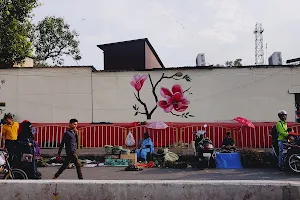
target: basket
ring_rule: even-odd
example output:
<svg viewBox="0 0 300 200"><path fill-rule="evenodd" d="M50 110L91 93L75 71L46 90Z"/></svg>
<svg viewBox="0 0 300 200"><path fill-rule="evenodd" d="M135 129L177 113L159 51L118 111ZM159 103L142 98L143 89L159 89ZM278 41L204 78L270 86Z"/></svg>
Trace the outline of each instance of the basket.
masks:
<svg viewBox="0 0 300 200"><path fill-rule="evenodd" d="M108 154L112 154L112 152L113 146L107 145L104 146L105 150L105 153Z"/></svg>
<svg viewBox="0 0 300 200"><path fill-rule="evenodd" d="M131 150L127 149L122 149L121 152L121 154L130 154Z"/></svg>
<svg viewBox="0 0 300 200"><path fill-rule="evenodd" d="M113 150L122 150L124 148L121 146L113 146Z"/></svg>
<svg viewBox="0 0 300 200"><path fill-rule="evenodd" d="M118 155L122 152L121 151L120 149L113 149L112 152L112 154L117 155Z"/></svg>

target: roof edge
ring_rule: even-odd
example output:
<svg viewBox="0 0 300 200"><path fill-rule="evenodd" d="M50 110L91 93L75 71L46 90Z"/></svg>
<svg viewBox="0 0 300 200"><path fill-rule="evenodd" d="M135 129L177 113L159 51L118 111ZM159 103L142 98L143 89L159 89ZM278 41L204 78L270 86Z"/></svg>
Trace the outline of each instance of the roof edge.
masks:
<svg viewBox="0 0 300 200"><path fill-rule="evenodd" d="M56 68L54 69L61 68L89 68L93 70L91 71L99 71L92 65L84 65L82 66L50 66L34 67L17 67L1 68L0 66L0 70L5 69L7 70L8 69L14 70L19 69L41 69Z"/></svg>

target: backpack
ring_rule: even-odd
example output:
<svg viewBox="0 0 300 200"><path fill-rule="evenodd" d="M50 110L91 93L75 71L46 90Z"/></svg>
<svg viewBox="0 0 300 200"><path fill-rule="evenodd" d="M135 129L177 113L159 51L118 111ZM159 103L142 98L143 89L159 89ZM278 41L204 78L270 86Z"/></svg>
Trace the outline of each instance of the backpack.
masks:
<svg viewBox="0 0 300 200"><path fill-rule="evenodd" d="M271 129L270 132L271 137L272 135L272 140L277 140L278 138L278 132L276 127L276 123Z"/></svg>

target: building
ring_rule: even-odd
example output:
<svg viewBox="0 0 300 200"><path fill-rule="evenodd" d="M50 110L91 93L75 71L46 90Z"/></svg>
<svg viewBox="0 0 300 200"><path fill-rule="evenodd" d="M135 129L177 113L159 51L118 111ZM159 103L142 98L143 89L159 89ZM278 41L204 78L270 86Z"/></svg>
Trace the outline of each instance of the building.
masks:
<svg viewBox="0 0 300 200"><path fill-rule="evenodd" d="M34 60L31 58L25 58L21 63L12 65L11 64L3 63L5 62L0 62L0 68L5 69L5 68L18 67L33 67L34 65Z"/></svg>
<svg viewBox="0 0 300 200"><path fill-rule="evenodd" d="M0 90L0 102L5 103L4 112L10 112L16 115L18 121L25 119L41 123L52 123L65 122L73 117L77 118L82 122L123 122L146 121L187 122L220 122L229 121L237 116L243 116L255 122L272 122L278 120L277 111L283 109L288 111L288 121L295 122L295 98L299 96L300 92L299 82L300 78L300 67L288 66L275 66L271 68L260 66L251 67L243 66L238 68L206 67L167 68L162 69L135 71L96 71L92 66L83 66L81 67L21 68L0 69L0 78L6 80Z"/></svg>
<svg viewBox="0 0 300 200"><path fill-rule="evenodd" d="M203 53L201 53L197 55L196 60L196 66L205 66L206 65L205 58L205 54Z"/></svg>
<svg viewBox="0 0 300 200"><path fill-rule="evenodd" d="M12 67L33 67L34 65L34 60L31 58L25 58L24 61L19 64L16 64Z"/></svg>
<svg viewBox="0 0 300 200"><path fill-rule="evenodd" d="M271 65L273 66L276 65L282 65L282 56L281 52L275 52L269 57L268 61L270 66Z"/></svg>
<svg viewBox="0 0 300 200"><path fill-rule="evenodd" d="M104 70L140 70L158 68L165 68L162 62L151 44L147 38L141 39L120 42L107 44L97 45L104 53Z"/></svg>

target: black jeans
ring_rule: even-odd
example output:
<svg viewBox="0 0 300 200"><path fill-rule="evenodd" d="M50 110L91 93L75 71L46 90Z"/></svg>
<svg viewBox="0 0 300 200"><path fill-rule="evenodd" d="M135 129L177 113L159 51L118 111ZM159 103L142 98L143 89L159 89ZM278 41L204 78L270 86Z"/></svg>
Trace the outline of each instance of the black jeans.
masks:
<svg viewBox="0 0 300 200"><path fill-rule="evenodd" d="M67 169L71 161L72 162L75 164L77 172L78 178L79 179L83 179L83 176L81 170L81 165L76 154L67 154L66 158L63 164L55 175L55 178L58 178L65 169Z"/></svg>
<svg viewBox="0 0 300 200"><path fill-rule="evenodd" d="M19 143L15 140L5 140L5 148L7 149L9 156L8 161L12 168L15 164L14 161L14 157L19 156L17 155L18 150L17 147L18 149L17 144Z"/></svg>

